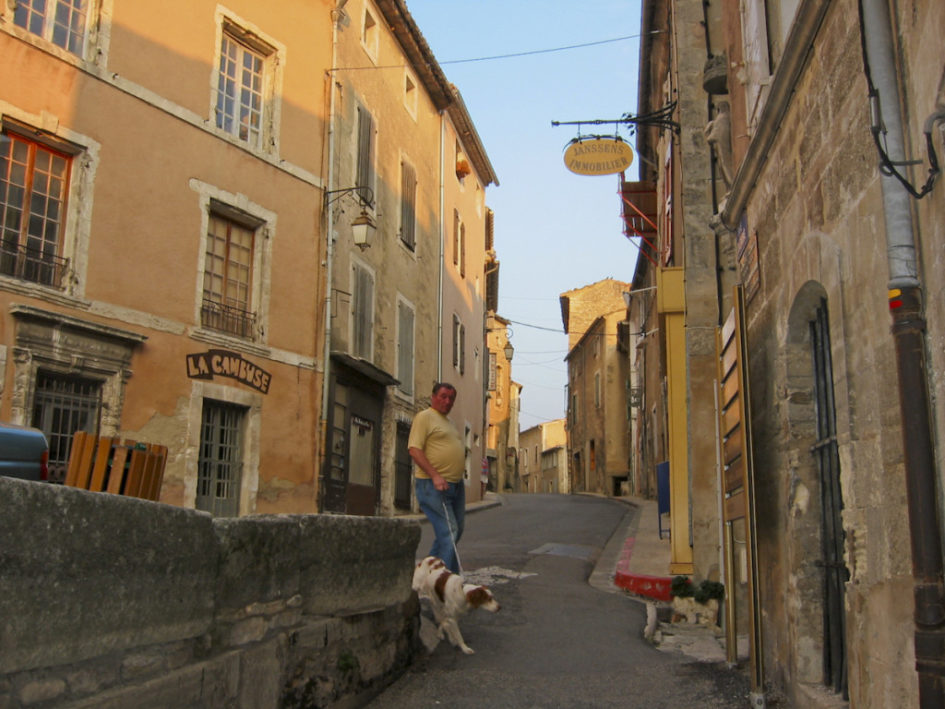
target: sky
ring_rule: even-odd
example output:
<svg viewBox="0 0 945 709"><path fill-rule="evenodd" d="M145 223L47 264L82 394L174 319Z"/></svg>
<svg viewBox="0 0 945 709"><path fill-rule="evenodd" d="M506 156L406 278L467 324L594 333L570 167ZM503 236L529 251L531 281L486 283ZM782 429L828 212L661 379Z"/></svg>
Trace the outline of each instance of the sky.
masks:
<svg viewBox="0 0 945 709"><path fill-rule="evenodd" d="M563 159L565 147L580 134L619 135L635 146L627 125L552 126L552 122L614 120L636 111L639 52L640 0L406 0L407 6L449 81L458 87L500 182L487 188L486 201L495 214L494 243L500 264L499 315L509 320L513 347L512 378L523 386L520 417L521 430L565 416L567 339L561 316L559 294L608 278L630 282L639 250L623 235L617 175L585 177L567 171ZM627 171L627 179L636 179L635 163Z"/></svg>

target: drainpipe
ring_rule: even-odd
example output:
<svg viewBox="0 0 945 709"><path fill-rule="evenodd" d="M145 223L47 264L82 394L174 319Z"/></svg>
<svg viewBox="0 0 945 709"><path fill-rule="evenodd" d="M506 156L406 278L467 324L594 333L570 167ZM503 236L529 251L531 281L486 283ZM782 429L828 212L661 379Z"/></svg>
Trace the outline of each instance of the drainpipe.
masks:
<svg viewBox="0 0 945 709"><path fill-rule="evenodd" d="M895 177L883 173L881 178L889 270L889 300L897 362L914 584L914 637L920 708L945 707L945 585L943 581L942 545L937 506L935 457L927 371L923 295L917 272L910 195ZM886 0L862 0L865 43L873 80L878 93L878 114L874 105L874 122L878 119L886 130L887 151L891 160L901 165L905 162L904 138L891 18Z"/></svg>
<svg viewBox="0 0 945 709"><path fill-rule="evenodd" d="M327 437L328 423L330 380L331 333L332 325L331 321L333 282L333 263L334 225L333 212L327 205L323 199L322 206L326 222L326 277L325 292L323 370L321 413L319 424L319 438L320 444L315 480L318 481L320 474L324 469L324 463L329 442ZM336 94L334 70L337 64L338 27L344 16L344 6L348 0L340 0L330 14L333 23L332 36L332 65L329 71L329 100L327 165L323 196L332 189L333 166L335 143L335 98ZM320 490L320 485L316 484L315 489Z"/></svg>
<svg viewBox="0 0 945 709"><path fill-rule="evenodd" d="M445 197L445 178L444 174L445 152L446 114L441 111L441 125L439 153L439 211L440 215L439 232L439 257L437 303L437 382L442 381L443 373L443 302L445 245L445 229L446 217L444 213Z"/></svg>

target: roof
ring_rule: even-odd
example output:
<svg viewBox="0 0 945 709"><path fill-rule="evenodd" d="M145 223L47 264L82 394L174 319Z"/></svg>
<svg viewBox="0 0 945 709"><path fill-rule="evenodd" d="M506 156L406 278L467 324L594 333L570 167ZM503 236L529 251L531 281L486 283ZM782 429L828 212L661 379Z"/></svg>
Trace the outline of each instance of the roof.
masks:
<svg viewBox="0 0 945 709"><path fill-rule="evenodd" d="M437 110L448 112L466 151L484 186L499 184L495 172L458 89L449 82L403 0L375 0L377 6L402 49L411 67L429 94Z"/></svg>

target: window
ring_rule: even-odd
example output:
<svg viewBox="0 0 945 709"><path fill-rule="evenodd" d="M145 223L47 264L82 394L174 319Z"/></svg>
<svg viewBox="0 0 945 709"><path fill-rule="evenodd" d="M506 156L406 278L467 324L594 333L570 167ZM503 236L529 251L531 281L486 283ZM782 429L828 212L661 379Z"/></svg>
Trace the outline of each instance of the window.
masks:
<svg viewBox="0 0 945 709"><path fill-rule="evenodd" d="M351 311L352 328L351 345L351 354L370 361L373 357L374 278L374 274L365 266L355 262L352 266L352 288Z"/></svg>
<svg viewBox="0 0 945 709"><path fill-rule="evenodd" d="M203 405L198 463L198 475L196 501L196 509L209 512L215 516L237 516L239 512L240 487L242 474L242 433L245 408L212 400L204 399Z"/></svg>
<svg viewBox="0 0 945 709"><path fill-rule="evenodd" d="M409 249L414 250L416 245L416 200L417 188L416 171L409 163L401 161L401 218L400 239Z"/></svg>
<svg viewBox="0 0 945 709"><path fill-rule="evenodd" d="M379 28L378 23L369 9L365 9L362 26L361 39L362 45L366 51L373 60L377 60L379 40Z"/></svg>
<svg viewBox="0 0 945 709"><path fill-rule="evenodd" d="M461 276L465 277L465 226L462 221L458 210L454 210L453 231L453 263L459 270Z"/></svg>
<svg viewBox="0 0 945 709"><path fill-rule="evenodd" d="M454 314L453 317L453 366L460 374L464 374L465 348L465 328L458 316Z"/></svg>
<svg viewBox="0 0 945 709"><path fill-rule="evenodd" d="M98 436L102 397L102 385L99 381L41 371L37 372L32 419L32 425L45 433L49 446L49 482L65 483L73 437L78 430Z"/></svg>
<svg viewBox="0 0 945 709"><path fill-rule="evenodd" d="M405 72L404 85L404 103L408 113L416 119L418 102L418 96L417 83L409 72Z"/></svg>
<svg viewBox="0 0 945 709"><path fill-rule="evenodd" d="M275 50L250 33L242 30L226 21L221 41L214 112L216 127L255 148L263 148L266 129L267 95Z"/></svg>
<svg viewBox="0 0 945 709"><path fill-rule="evenodd" d="M489 352L488 377L488 391L495 391L497 387L497 354L494 352Z"/></svg>
<svg viewBox="0 0 945 709"><path fill-rule="evenodd" d="M596 408L600 408L601 404L601 377L600 372L595 372L594 379L594 386L595 404Z"/></svg>
<svg viewBox="0 0 945 709"><path fill-rule="evenodd" d="M370 187L373 191L375 174L374 171L374 144L375 124L372 116L364 107L359 107L358 111L357 176L356 185L363 187Z"/></svg>
<svg viewBox="0 0 945 709"><path fill-rule="evenodd" d="M0 273L27 281L60 288L68 261L60 257L66 211L66 201L72 159L70 155L10 132L3 132L0 136Z"/></svg>
<svg viewBox="0 0 945 709"><path fill-rule="evenodd" d="M398 335L397 368L400 390L405 394L412 396L414 392L413 382L414 378L414 333L415 313L413 307L407 302L403 300L398 300Z"/></svg>
<svg viewBox="0 0 945 709"><path fill-rule="evenodd" d="M213 201L209 217L206 247L201 324L206 327L246 338L256 338L256 318L251 300L256 230L261 223ZM238 215L245 221L237 221L234 217Z"/></svg>
<svg viewBox="0 0 945 709"><path fill-rule="evenodd" d="M23 28L32 33L77 56L83 55L88 19L89 0L20 0L14 4L14 24Z"/></svg>

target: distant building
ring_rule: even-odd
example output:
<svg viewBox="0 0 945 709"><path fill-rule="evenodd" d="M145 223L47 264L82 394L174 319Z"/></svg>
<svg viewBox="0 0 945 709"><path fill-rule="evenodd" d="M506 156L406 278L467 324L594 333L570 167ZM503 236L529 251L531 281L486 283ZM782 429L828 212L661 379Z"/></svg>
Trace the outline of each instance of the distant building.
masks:
<svg viewBox="0 0 945 709"><path fill-rule="evenodd" d="M539 424L521 432L519 440L519 466L523 492L566 493L570 492L567 467L567 453L565 419L559 419Z"/></svg>
<svg viewBox="0 0 945 709"><path fill-rule="evenodd" d="M569 490L573 492L594 492L611 496L623 494L624 487L629 481L628 359L624 348L618 349L618 325L626 318L626 305L623 294L630 289L630 284L606 278L594 284L564 293L560 296L563 324L569 339L568 370L567 440L569 463Z"/></svg>

